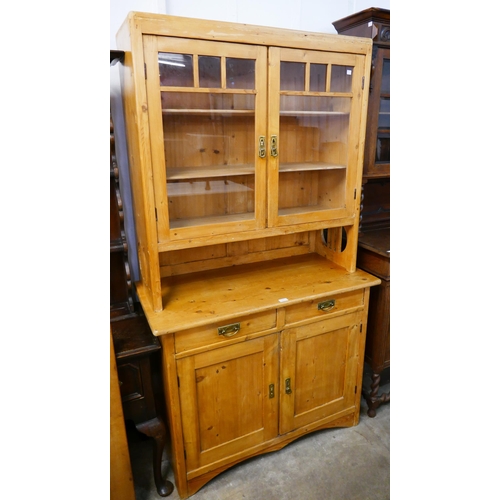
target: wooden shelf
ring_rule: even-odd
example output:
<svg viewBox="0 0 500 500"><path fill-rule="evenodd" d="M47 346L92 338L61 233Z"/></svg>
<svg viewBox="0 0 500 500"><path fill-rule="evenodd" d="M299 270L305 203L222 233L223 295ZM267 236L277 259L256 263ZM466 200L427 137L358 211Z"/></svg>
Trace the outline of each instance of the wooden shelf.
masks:
<svg viewBox="0 0 500 500"><path fill-rule="evenodd" d="M294 162L292 163L281 163L279 169L280 173L287 172L310 171L340 170L346 169L346 165L331 164L323 162Z"/></svg>
<svg viewBox="0 0 500 500"><path fill-rule="evenodd" d="M162 114L175 114L198 115L244 115L255 116L255 110L207 109L162 109ZM283 110L279 112L281 116L348 116L349 112L327 111L299 111L295 110L291 111L285 111Z"/></svg>
<svg viewBox="0 0 500 500"><path fill-rule="evenodd" d="M253 164L237 164L235 165L218 165L194 167L179 167L167 168L167 181L203 179L224 177L246 175L255 175L255 168Z"/></svg>
<svg viewBox="0 0 500 500"><path fill-rule="evenodd" d="M280 110L280 116L348 116L349 114L348 112L330 111L299 111L293 110L295 111Z"/></svg>
<svg viewBox="0 0 500 500"><path fill-rule="evenodd" d="M313 213L343 208L345 207L327 207L316 205L309 205L311 206L295 207L278 210L278 216L295 216L309 213Z"/></svg>
<svg viewBox="0 0 500 500"><path fill-rule="evenodd" d="M162 109L162 114L175 114L198 115L231 115L229 116L238 115L248 115L255 116L255 110L244 110L222 109Z"/></svg>
<svg viewBox="0 0 500 500"><path fill-rule="evenodd" d="M234 222L243 222L255 219L255 214L252 212L248 213L244 213L217 216L195 217L187 219L170 220L170 225L172 229L188 228L189 227L202 226L206 224L226 224Z"/></svg>
<svg viewBox="0 0 500 500"><path fill-rule="evenodd" d="M229 177L245 175L255 175L255 168L253 164L238 164L236 165L219 165L192 167L173 167L167 168L167 181L194 181L198 179L224 178ZM279 169L280 173L288 172L311 171L338 170L346 169L345 165L332 164L321 162L295 162L291 163L284 163L280 164Z"/></svg>
<svg viewBox="0 0 500 500"><path fill-rule="evenodd" d="M182 196L205 196L209 194L216 194L232 192L248 192L252 190L243 184L227 180L217 179L207 180L203 179L194 181L170 183L168 187L168 193L169 197Z"/></svg>

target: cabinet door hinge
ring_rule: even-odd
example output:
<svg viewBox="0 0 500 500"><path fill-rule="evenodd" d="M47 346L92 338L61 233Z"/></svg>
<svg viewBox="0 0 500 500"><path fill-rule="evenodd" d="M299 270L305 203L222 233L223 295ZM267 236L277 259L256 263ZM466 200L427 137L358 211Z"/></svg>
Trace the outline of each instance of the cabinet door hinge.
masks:
<svg viewBox="0 0 500 500"><path fill-rule="evenodd" d="M179 377L177 377L178 385L179 389L180 387L180 381Z"/></svg>
<svg viewBox="0 0 500 500"><path fill-rule="evenodd" d="M356 200L357 193L357 189L355 189L354 192L354 200Z"/></svg>
<svg viewBox="0 0 500 500"><path fill-rule="evenodd" d="M157 223L158 221L157 209L155 207L155 219Z"/></svg>
<svg viewBox="0 0 500 500"><path fill-rule="evenodd" d="M363 324L360 324L360 333L362 333L363 329Z"/></svg>
<svg viewBox="0 0 500 500"><path fill-rule="evenodd" d="M144 64L144 70L145 78L147 81L147 66L145 62Z"/></svg>
<svg viewBox="0 0 500 500"><path fill-rule="evenodd" d="M357 384L355 387L355 394L357 394Z"/></svg>
<svg viewBox="0 0 500 500"><path fill-rule="evenodd" d="M365 78L363 75L362 80L362 91L364 88L365 82Z"/></svg>

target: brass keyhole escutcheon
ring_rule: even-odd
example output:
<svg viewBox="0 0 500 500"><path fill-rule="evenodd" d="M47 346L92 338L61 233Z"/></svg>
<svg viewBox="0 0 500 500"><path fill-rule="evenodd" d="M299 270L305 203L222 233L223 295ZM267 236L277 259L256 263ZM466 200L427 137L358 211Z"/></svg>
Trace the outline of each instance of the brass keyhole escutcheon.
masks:
<svg viewBox="0 0 500 500"><path fill-rule="evenodd" d="M278 156L277 141L277 137L276 135L272 135L271 138L271 156L276 157Z"/></svg>
<svg viewBox="0 0 500 500"><path fill-rule="evenodd" d="M265 138L264 136L260 136L259 139L259 149L258 153L260 158L265 158L266 154Z"/></svg>
<svg viewBox="0 0 500 500"><path fill-rule="evenodd" d="M269 387L269 399L271 399L275 397L275 388L274 384L270 384Z"/></svg>

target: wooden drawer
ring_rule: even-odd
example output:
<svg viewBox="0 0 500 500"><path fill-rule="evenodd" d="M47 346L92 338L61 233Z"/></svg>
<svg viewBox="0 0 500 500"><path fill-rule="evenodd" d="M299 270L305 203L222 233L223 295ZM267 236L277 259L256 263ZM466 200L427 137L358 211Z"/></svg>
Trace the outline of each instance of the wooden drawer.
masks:
<svg viewBox="0 0 500 500"><path fill-rule="evenodd" d="M285 324L288 325L300 322L308 319L317 318L323 318L327 316L354 308L363 306L363 302L364 290L356 290L354 291L313 300L290 306L286 308L285 317ZM334 300L334 305L329 302Z"/></svg>
<svg viewBox="0 0 500 500"><path fill-rule="evenodd" d="M180 353L210 346L216 344L220 344L236 339L245 339L249 334L269 333L270 330L276 329L276 309L242 317L237 317L233 319L209 325L175 333L175 349L176 353Z"/></svg>

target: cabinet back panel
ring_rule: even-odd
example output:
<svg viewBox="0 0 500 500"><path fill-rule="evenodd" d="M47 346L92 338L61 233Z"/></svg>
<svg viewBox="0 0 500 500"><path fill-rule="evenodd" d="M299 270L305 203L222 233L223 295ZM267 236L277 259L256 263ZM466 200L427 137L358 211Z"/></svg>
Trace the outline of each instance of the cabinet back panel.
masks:
<svg viewBox="0 0 500 500"><path fill-rule="evenodd" d="M175 182L168 184L169 214L171 221L182 219L191 219L205 217L253 213L255 205L255 186L254 177L245 175L213 179Z"/></svg>
<svg viewBox="0 0 500 500"><path fill-rule="evenodd" d="M319 171L312 171L286 172L280 173L279 210L283 210L291 208L312 207L335 208L344 208L346 204L345 183L346 173L344 169L339 170Z"/></svg>
<svg viewBox="0 0 500 500"><path fill-rule="evenodd" d="M168 176L168 167L192 167L254 163L255 155L254 132L254 117L240 116L227 117L219 116L191 115L167 115L163 117L164 135L164 145Z"/></svg>
<svg viewBox="0 0 500 500"><path fill-rule="evenodd" d="M288 256L311 253L310 245L311 237L309 232L294 234L229 243L164 252L160 254L161 277L184 274L197 271L222 268L234 265L278 258Z"/></svg>
<svg viewBox="0 0 500 500"><path fill-rule="evenodd" d="M292 172L280 173L279 209L309 206L314 206L318 204L318 171L312 172Z"/></svg>
<svg viewBox="0 0 500 500"><path fill-rule="evenodd" d="M295 117L280 117L280 135L279 154L280 162L286 163L289 162L308 162L319 161L319 128L312 126L301 126L299 119Z"/></svg>

